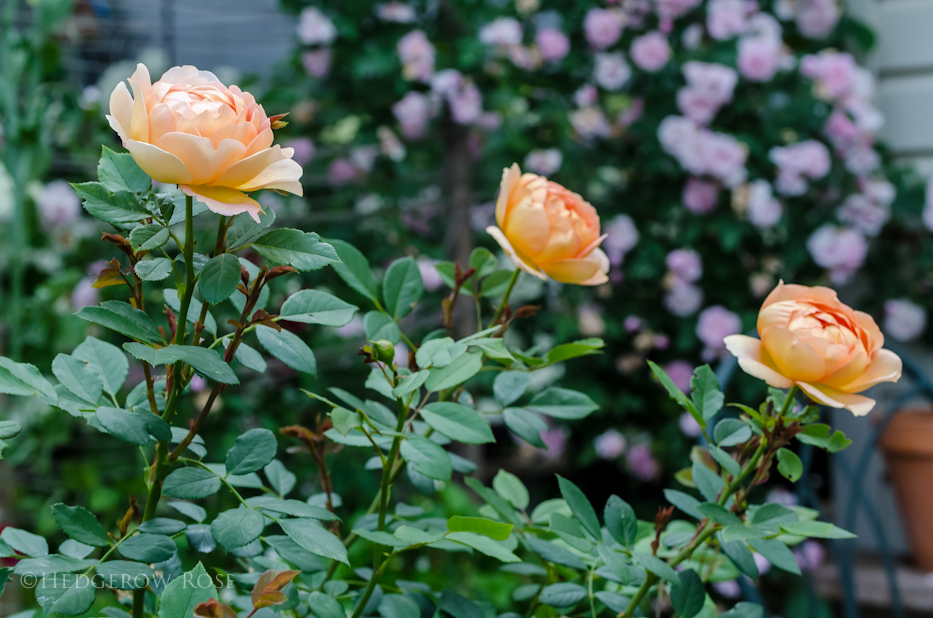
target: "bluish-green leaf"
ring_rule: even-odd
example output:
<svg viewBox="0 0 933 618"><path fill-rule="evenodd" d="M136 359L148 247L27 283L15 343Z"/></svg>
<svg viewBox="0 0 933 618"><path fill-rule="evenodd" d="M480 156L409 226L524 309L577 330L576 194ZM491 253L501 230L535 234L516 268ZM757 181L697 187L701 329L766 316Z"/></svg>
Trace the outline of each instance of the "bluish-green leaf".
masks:
<svg viewBox="0 0 933 618"><path fill-rule="evenodd" d="M328 240L339 257L340 262L332 266L338 275L353 289L373 301L378 301L379 287L366 258L360 251L345 241L337 240Z"/></svg>
<svg viewBox="0 0 933 618"><path fill-rule="evenodd" d="M286 535L290 538L300 547L314 554L339 561L345 564L349 564L345 547L341 541L314 520L301 518L302 519L284 519L279 522Z"/></svg>
<svg viewBox="0 0 933 618"><path fill-rule="evenodd" d="M413 434L401 442L401 453L403 457L415 470L432 479L443 481L449 481L452 473L452 464L445 450L432 440Z"/></svg>
<svg viewBox="0 0 933 618"><path fill-rule="evenodd" d="M171 580L160 597L158 618L193 618L193 613L196 606L217 597L214 580L199 562L195 568Z"/></svg>
<svg viewBox="0 0 933 618"><path fill-rule="evenodd" d="M102 150L102 154L97 167L99 181L110 191L114 192L121 191L128 191L140 195L145 194L151 187L151 179L138 165L130 153L117 153L104 146Z"/></svg>
<svg viewBox="0 0 933 618"><path fill-rule="evenodd" d="M421 409L421 416L429 425L442 434L453 440L463 443L472 444L478 444L496 442L491 429L484 417L471 408L457 403L447 402L432 402Z"/></svg>
<svg viewBox="0 0 933 618"><path fill-rule="evenodd" d="M214 539L222 546L229 551L247 545L259 537L264 527L264 517L259 511L249 508L237 508L222 512L211 524L211 533Z"/></svg>
<svg viewBox="0 0 933 618"><path fill-rule="evenodd" d="M279 313L281 319L289 321L338 327L348 324L353 318L358 308L330 294L317 290L300 290L286 299Z"/></svg>
<svg viewBox="0 0 933 618"><path fill-rule="evenodd" d="M450 532L470 532L483 535L497 541L503 541L507 539L514 525L477 517L452 516L447 522L447 527Z"/></svg>
<svg viewBox="0 0 933 618"><path fill-rule="evenodd" d="M170 473L163 482L162 492L165 497L184 499L199 499L215 494L221 486L221 479L211 472L201 468L189 467L191 468L180 468Z"/></svg>
<svg viewBox="0 0 933 618"><path fill-rule="evenodd" d="M81 506L69 506L62 503L57 503L51 507L53 517L58 525L69 537L87 545L98 546L106 546L110 544L106 531L91 512Z"/></svg>
<svg viewBox="0 0 933 618"><path fill-rule="evenodd" d="M213 306L230 297L236 290L241 281L240 277L241 273L239 260L233 254L224 253L211 258L203 267L198 279L198 289L202 298Z"/></svg>
<svg viewBox="0 0 933 618"><path fill-rule="evenodd" d="M550 388L535 396L529 404L528 408L552 417L571 420L578 420L584 418L600 407L585 394L579 392L561 388Z"/></svg>
<svg viewBox="0 0 933 618"><path fill-rule="evenodd" d="M316 376L316 359L311 349L295 334L285 329L278 331L266 326L260 325L256 331L260 344L273 356L293 369Z"/></svg>
<svg viewBox="0 0 933 618"><path fill-rule="evenodd" d="M122 301L107 301L98 306L91 306L80 309L76 315L81 318L122 334L130 338L153 343L160 342L162 338L160 333L154 322L145 312L141 311Z"/></svg>
<svg viewBox="0 0 933 618"><path fill-rule="evenodd" d="M310 271L319 269L329 264L338 263L340 259L332 246L321 241L317 234L289 228L281 228L266 232L252 243L252 248L269 262L280 265L291 265L299 270Z"/></svg>
<svg viewBox="0 0 933 618"><path fill-rule="evenodd" d="M561 493L563 497L570 507L574 515L591 535L595 539L601 539L599 522L595 510L583 492L572 482L558 475L557 477Z"/></svg>
<svg viewBox="0 0 933 618"><path fill-rule="evenodd" d="M397 321L412 311L413 305L419 301L424 291L423 281L417 264L414 258L408 256L393 261L387 269L383 282L383 296L387 312Z"/></svg>
<svg viewBox="0 0 933 618"><path fill-rule="evenodd" d="M122 387L128 375L129 365L126 355L119 347L92 337L87 337L72 353L73 357L86 361L91 369L95 371L102 382L104 390L114 397Z"/></svg>
<svg viewBox="0 0 933 618"><path fill-rule="evenodd" d="M277 442L275 436L270 430L261 428L254 428L237 437L233 446L227 453L225 465L228 475L241 475L259 470L265 466L274 459L277 449Z"/></svg>

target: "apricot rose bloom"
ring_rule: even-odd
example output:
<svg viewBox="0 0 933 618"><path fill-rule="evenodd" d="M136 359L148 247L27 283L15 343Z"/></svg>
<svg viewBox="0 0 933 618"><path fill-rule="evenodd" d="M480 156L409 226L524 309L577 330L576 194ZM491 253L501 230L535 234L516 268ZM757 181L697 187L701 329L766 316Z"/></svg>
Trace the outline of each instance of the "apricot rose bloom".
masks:
<svg viewBox="0 0 933 618"><path fill-rule="evenodd" d="M607 235L600 235L600 221L594 207L577 194L539 175L528 173L522 174L518 164L504 170L496 207L497 226L488 226L487 231L509 255L518 268L545 281L548 276L559 282L581 285L598 285L608 281L609 259L599 246Z"/></svg>
<svg viewBox="0 0 933 618"><path fill-rule="evenodd" d="M896 354L883 348L884 337L871 316L851 308L839 301L834 290L824 287L811 287L781 283L767 297L760 311L757 324L760 340L742 335L732 335L724 339L726 347L736 357L743 370L777 388L789 388L796 385L814 401L835 408L846 408L859 417L872 411L875 401L858 393L882 382L897 382L902 373L902 361Z"/></svg>
<svg viewBox="0 0 933 618"><path fill-rule="evenodd" d="M149 176L160 182L178 185L183 192L205 203L209 209L222 215L233 215L246 212L257 221L261 208L259 203L245 194L260 189L274 189L302 195L300 180L303 168L292 159L293 149L274 146L272 125L264 110L249 93L242 92L236 85L226 87L212 73L187 66L171 68L153 85L148 70L143 64L139 64L134 74L128 80L132 94L122 81L111 94L109 122L137 163Z"/></svg>

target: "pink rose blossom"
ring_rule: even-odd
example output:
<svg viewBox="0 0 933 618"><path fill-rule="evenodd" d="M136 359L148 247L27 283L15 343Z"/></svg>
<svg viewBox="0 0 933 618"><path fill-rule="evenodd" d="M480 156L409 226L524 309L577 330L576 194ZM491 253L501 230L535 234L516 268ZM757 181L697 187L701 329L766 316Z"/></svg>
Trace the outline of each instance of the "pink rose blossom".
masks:
<svg viewBox="0 0 933 618"><path fill-rule="evenodd" d="M634 446L627 451L626 458L629 470L639 480L647 482L656 480L660 473L660 467L653 455L650 444L642 443Z"/></svg>
<svg viewBox="0 0 933 618"><path fill-rule="evenodd" d="M444 285L442 280L436 269L437 260L433 260L429 258L419 257L416 261L419 271L423 281L425 290L429 291L433 291Z"/></svg>
<svg viewBox="0 0 933 618"><path fill-rule="evenodd" d="M807 190L807 184L804 178L817 179L825 177L830 171L832 162L829 151L823 143L816 140L807 140L789 146L772 148L769 152L769 158L778 168L779 176L776 183L776 187L779 193L790 196L801 195Z"/></svg>
<svg viewBox="0 0 933 618"><path fill-rule="evenodd" d="M733 187L744 181L746 175L745 162L747 158L747 149L743 144L731 135L713 132L698 126L687 117L669 116L662 121L658 130L658 137L664 150L676 158L685 170L696 176L707 174L716 178L729 188Z"/></svg>
<svg viewBox="0 0 933 618"><path fill-rule="evenodd" d="M621 433L614 429L610 429L595 438L594 443L594 447L596 452L599 457L605 460L613 460L624 454L626 447L626 439Z"/></svg>
<svg viewBox="0 0 933 618"><path fill-rule="evenodd" d="M71 293L71 302L75 309L81 309L85 307L97 305L99 298L99 292L97 288L92 287L96 277L96 273L94 276L84 277L77 282Z"/></svg>
<svg viewBox="0 0 933 618"><path fill-rule="evenodd" d="M689 61L683 65L683 73L689 86L709 94L711 98L723 104L731 102L735 86L737 82L737 74L732 68L718 63L708 63L696 61Z"/></svg>
<svg viewBox="0 0 933 618"><path fill-rule="evenodd" d="M402 99L392 107L393 113L400 122L402 133L407 139L416 139L423 136L428 122L433 114L430 102L427 96L413 91L407 93Z"/></svg>
<svg viewBox="0 0 933 618"><path fill-rule="evenodd" d="M623 324L623 328L628 332L634 332L639 330L643 327L644 323L642 319L637 316L629 315L624 319Z"/></svg>
<svg viewBox="0 0 933 618"><path fill-rule="evenodd" d="M592 107L572 111L569 115L569 120L572 126L579 136L584 140L589 140L595 138L606 138L611 136L612 130L610 125L603 112L598 108Z"/></svg>
<svg viewBox="0 0 933 618"><path fill-rule="evenodd" d="M523 30L521 25L516 19L508 17L499 17L481 28L479 34L479 40L486 45L501 47L507 47L521 44L523 36Z"/></svg>
<svg viewBox="0 0 933 618"><path fill-rule="evenodd" d="M690 177L685 185L682 196L682 201L686 209L690 212L696 215L702 215L713 211L717 205L719 189L716 183L704 181L694 177Z"/></svg>
<svg viewBox="0 0 933 618"><path fill-rule="evenodd" d="M524 168L531 172L544 176L550 176L560 170L563 160L563 155L559 149L555 148L540 150L534 150L528 153L524 160Z"/></svg>
<svg viewBox="0 0 933 618"><path fill-rule="evenodd" d="M347 159L340 158L333 161L330 165L328 171L328 179L330 184L334 186L343 186L359 178L359 170Z"/></svg>
<svg viewBox="0 0 933 618"><path fill-rule="evenodd" d="M684 47L689 50L695 50L701 45L704 33L703 27L699 24L690 24L683 32L681 41Z"/></svg>
<svg viewBox="0 0 933 618"><path fill-rule="evenodd" d="M379 139L381 152L390 159L397 162L405 159L407 152L405 147L393 131L388 126L380 126L377 130L377 135Z"/></svg>
<svg viewBox="0 0 933 618"><path fill-rule="evenodd" d="M545 28L537 32L535 38L535 42L543 62L557 62L564 58L570 51L570 42L568 37L561 31L555 28Z"/></svg>
<svg viewBox="0 0 933 618"><path fill-rule="evenodd" d="M330 48L323 48L304 52L301 57L303 67L307 73L313 77L319 78L323 78L328 75L331 61L331 52Z"/></svg>
<svg viewBox="0 0 933 618"><path fill-rule="evenodd" d="M707 16L706 21L708 33L716 40L727 40L746 31L746 19L748 11L748 4L743 0L710 0L707 5Z"/></svg>
<svg viewBox="0 0 933 618"><path fill-rule="evenodd" d="M355 339L360 337L365 333L365 329L363 319L359 315L355 315L349 323L341 327L334 328L338 336L344 339Z"/></svg>
<svg viewBox="0 0 933 618"><path fill-rule="evenodd" d="M618 119L619 123L627 127L638 121L644 113L644 100L640 98L637 98L630 101L628 108L618 114Z"/></svg>
<svg viewBox="0 0 933 618"><path fill-rule="evenodd" d="M670 362L664 368L665 371L677 387L685 393L689 392L691 388L691 381L695 368L693 364L685 360L679 359Z"/></svg>
<svg viewBox="0 0 933 618"><path fill-rule="evenodd" d="M666 257L666 264L669 270L682 280L689 282L696 282L701 278L703 273L702 262L700 255L695 251L691 249L675 249L668 253Z"/></svg>
<svg viewBox="0 0 933 618"><path fill-rule="evenodd" d="M669 21L675 19L684 15L694 8L700 5L701 0L655 0L654 4L656 12L662 21Z"/></svg>
<svg viewBox="0 0 933 618"><path fill-rule="evenodd" d="M613 45L620 39L624 24L624 17L619 11L611 9L591 8L584 19L584 30L587 41L597 49L604 49Z"/></svg>
<svg viewBox="0 0 933 618"><path fill-rule="evenodd" d="M722 581L713 583L713 588L721 595L726 598L733 599L741 597L742 592L741 588L737 580L733 579L734 580Z"/></svg>
<svg viewBox="0 0 933 618"><path fill-rule="evenodd" d="M448 99L451 115L454 121L466 125L471 124L478 120L482 113L482 96L479 90L473 82L467 82L464 86Z"/></svg>
<svg viewBox="0 0 933 618"><path fill-rule="evenodd" d="M80 218L81 208L81 201L77 194L68 182L61 180L55 180L45 185L35 200L40 217L44 224L57 227L70 225Z"/></svg>
<svg viewBox="0 0 933 618"><path fill-rule="evenodd" d="M665 350L669 347L670 343L670 339L668 335L661 333L654 335L653 345L655 349Z"/></svg>
<svg viewBox="0 0 933 618"><path fill-rule="evenodd" d="M699 287L690 283L675 279L663 300L665 308L672 314L679 317L686 317L697 312L702 305L703 299L703 292Z"/></svg>
<svg viewBox="0 0 933 618"><path fill-rule="evenodd" d="M688 437L695 438L702 434L702 428L693 416L688 412L683 412L679 418L678 424L682 432Z"/></svg>
<svg viewBox="0 0 933 618"><path fill-rule="evenodd" d="M758 179L751 183L748 188L748 194L746 206L746 215L749 222L760 229L768 229L777 224L783 214L783 208L780 202L773 197L771 185L766 180Z"/></svg>
<svg viewBox="0 0 933 618"><path fill-rule="evenodd" d="M618 91L627 83L631 76L631 70L622 53L617 52L615 53L601 53L596 55L594 73L594 81L600 86L606 90L611 91Z"/></svg>
<svg viewBox="0 0 933 618"><path fill-rule="evenodd" d="M579 332L587 337L601 337L605 332L606 327L602 315L601 309L598 305L582 304L578 308L577 315Z"/></svg>
<svg viewBox="0 0 933 618"><path fill-rule="evenodd" d="M757 36L753 37L742 37L739 42L738 49L737 65L740 73L747 80L757 82L766 82L771 80L777 72L780 63L782 50L780 39L775 39L768 37Z"/></svg>
<svg viewBox="0 0 933 618"><path fill-rule="evenodd" d="M461 88L463 81L463 77L461 73L454 69L446 69L436 73L431 77L430 84L432 93L438 96L446 99L452 96Z"/></svg>
<svg viewBox="0 0 933 618"><path fill-rule="evenodd" d="M867 255L868 245L863 234L852 228L838 227L828 222L813 232L807 241L807 248L816 264L829 270L830 280L836 284L845 284L863 263Z"/></svg>
<svg viewBox="0 0 933 618"><path fill-rule="evenodd" d="M801 72L806 76L816 80L815 89L817 96L827 100L836 100L850 93L856 83L857 65L853 56L848 53L831 50L824 50L818 54L804 56L801 62Z"/></svg>
<svg viewBox="0 0 933 618"><path fill-rule="evenodd" d="M631 217L627 215L622 214L616 216L605 224L604 232L608 237L603 241L602 248L609 258L611 264L617 266L622 263L625 255L636 246L639 240L639 234Z"/></svg>
<svg viewBox="0 0 933 618"><path fill-rule="evenodd" d="M766 502L778 504L790 508L799 504L799 500L795 494L781 487L776 487L766 494Z"/></svg>
<svg viewBox="0 0 933 618"><path fill-rule="evenodd" d="M760 575L763 575L770 571L772 564L765 557L760 554L756 552L753 556L757 569Z"/></svg>
<svg viewBox="0 0 933 618"><path fill-rule="evenodd" d="M666 36L662 32L654 31L638 37L633 41L630 50L630 56L635 65L646 72L656 72L662 69L669 61L671 57L671 49Z"/></svg>
<svg viewBox="0 0 933 618"><path fill-rule="evenodd" d="M421 81L425 82L429 81L434 72L436 50L422 30L413 30L400 39L397 45L397 51L403 66L403 77L407 80Z"/></svg>
<svg viewBox="0 0 933 618"><path fill-rule="evenodd" d="M541 456L548 460L558 460L563 456L569 437L569 431L563 427L554 427L541 432L541 438L548 450L538 449Z"/></svg>
<svg viewBox="0 0 933 618"><path fill-rule="evenodd" d="M586 84L577 90L574 95L574 102L578 107L583 108L594 106L598 100L598 90L592 84Z"/></svg>
<svg viewBox="0 0 933 618"><path fill-rule="evenodd" d="M332 21L318 9L314 7L307 7L300 12L299 20L296 30L299 38L305 45L318 45L316 44L328 45L336 39L338 33Z"/></svg>
<svg viewBox="0 0 933 618"><path fill-rule="evenodd" d="M350 152L350 160L357 169L364 173L369 173L374 165L375 161L379 154L379 149L376 145L355 146Z"/></svg>
<svg viewBox="0 0 933 618"><path fill-rule="evenodd" d="M819 39L827 37L835 27L841 16L841 10L834 0L798 0L799 4L796 14L795 21L800 32L808 38Z"/></svg>
<svg viewBox="0 0 933 618"><path fill-rule="evenodd" d="M869 145L865 144L860 144L846 151L845 160L845 166L847 170L856 175L865 175L878 169L881 163L880 156L876 150Z"/></svg>
<svg viewBox="0 0 933 618"><path fill-rule="evenodd" d="M824 129L827 136L836 148L845 148L852 145L860 136L860 131L858 127L842 109L835 109L828 119Z"/></svg>
<svg viewBox="0 0 933 618"><path fill-rule="evenodd" d="M745 164L747 157L747 148L734 137L728 134L705 131L701 136L701 151L706 163L707 173L718 179L726 186L732 188L745 180L746 174Z"/></svg>
<svg viewBox="0 0 933 618"><path fill-rule="evenodd" d="M885 302L884 307L884 318L883 327L884 333L896 341L907 342L917 339L925 330L927 316L925 308L906 299L892 299Z"/></svg>
<svg viewBox="0 0 933 618"><path fill-rule="evenodd" d="M400 2L389 2L387 3L378 5L376 12L378 17L382 20L387 22L402 23L411 23L415 21L417 17L415 9L410 5Z"/></svg>
<svg viewBox="0 0 933 618"><path fill-rule="evenodd" d="M812 540L807 540L793 552L799 566L803 570L812 571L817 569L824 563L826 554L825 550L821 544Z"/></svg>
<svg viewBox="0 0 933 618"><path fill-rule="evenodd" d="M696 334L707 350L715 354L724 349L723 339L730 335L741 333L741 320L737 314L720 305L714 305L703 310L699 316L696 328Z"/></svg>
<svg viewBox="0 0 933 618"><path fill-rule="evenodd" d="M299 165L304 166L308 164L313 159L315 151L315 147L313 142L310 138L304 137L300 137L291 140L283 145L294 150L293 158Z"/></svg>
<svg viewBox="0 0 933 618"><path fill-rule="evenodd" d="M842 222L850 225L870 237L877 236L890 218L891 214L889 203L878 202L871 199L866 194L850 194L836 212L838 219Z"/></svg>
<svg viewBox="0 0 933 618"><path fill-rule="evenodd" d="M191 379L189 383L190 387L193 392L200 392L204 390L208 382L201 376L195 374Z"/></svg>

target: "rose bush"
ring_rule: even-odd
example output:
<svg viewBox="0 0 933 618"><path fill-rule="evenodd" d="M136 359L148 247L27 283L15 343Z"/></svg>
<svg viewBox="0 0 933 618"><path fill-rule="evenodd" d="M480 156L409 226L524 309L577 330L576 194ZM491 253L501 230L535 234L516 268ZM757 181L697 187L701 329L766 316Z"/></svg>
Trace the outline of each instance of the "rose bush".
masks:
<svg viewBox="0 0 933 618"><path fill-rule="evenodd" d="M115 256L96 279L124 295L78 311L103 337L123 341L122 348L94 336L52 361L51 378L32 365L0 357L0 393L27 398L86 423L85 436L101 435L127 458L141 457L145 464L125 498L126 515L100 521L91 505L57 502L46 509L67 539L52 553L47 537L9 526L0 531L0 555L14 564L0 568L0 595L11 580L35 591L35 601L45 614L176 618L250 616L417 616L423 613L477 616L488 610L554 616L573 613L629 617L648 611L652 598L670 605L678 618L760 618L763 609L750 603L725 604L708 593L706 585L759 575L755 554L792 573L801 572L788 546L810 538L848 539L853 535L817 518L811 509L748 502L773 465L792 482L800 477L802 464L790 448L795 439L833 452L847 446L846 437L821 424L814 405L793 406L796 386L788 394L773 388L760 408L742 406L739 419L722 415L724 396L713 371L705 364L693 373L690 399L655 363L648 362L659 383L710 439L680 480L694 495L670 489L653 522L639 520L630 504L615 494L608 499L601 519L587 495L571 480L557 476L561 498L533 504L528 490L516 476L500 469L489 488L473 476L477 465L456 452L456 446L495 443L493 424L498 416L527 442L542 445L548 417L580 421L599 407L583 392L552 386L545 370L578 357L598 353L604 342L591 338L556 346L543 354L511 344L505 335L535 312L510 306L516 277L485 250L474 251L468 265L455 265L442 328L414 340L403 332L405 317L417 308L424 295L425 279L412 256L393 260L379 281L363 254L348 243L292 228L273 228L274 212L225 216L166 186L155 188L133 156L104 149L98 181L74 185L89 213L116 229L102 237ZM273 280L328 268L367 302L367 340L356 357L371 370L351 391L324 385L303 392L321 411L314 426L278 426L279 434L299 444L316 468L301 480L278 460L279 440L266 426L245 430L229 446L206 441L201 432L211 423L230 423L225 413L211 415L229 387L248 381L250 373L282 373L290 389L299 382L283 370L317 376L317 357L292 325L343 327L351 322L359 307L317 287L294 290L276 310L268 304ZM514 229L529 246L544 246L556 256L586 256L598 243L596 211L561 186L531 177L528 195L508 179L517 166L505 172L504 206L543 209L551 225ZM402 580L396 573L409 557L430 560L437 552L472 553L478 573L494 561L505 563L496 577L511 581L513 599L497 609L470 583ZM330 472L347 462L341 449L363 449L371 456L366 468L381 480L365 513L345 513ZM811 347L819 338L815 324L857 315L822 289L778 288L761 313L765 323L787 293L818 308L789 323L801 337L809 326ZM430 501L416 497L457 485L460 478L485 504L441 517ZM464 299L471 280L479 325L476 332L453 339L453 306ZM195 253L195 217L217 230L210 255ZM492 374L494 401L478 410L471 395L485 374ZM22 426L14 420L2 420L0 440L15 445ZM679 254L670 264L690 277L698 274L690 254ZM811 349L826 364L839 360L832 345ZM222 326L212 314L230 307L239 315ZM880 359L880 338L858 340ZM397 359L397 341L409 345L407 359ZM488 328L481 320L495 306Z"/></svg>
<svg viewBox="0 0 933 618"><path fill-rule="evenodd" d="M458 2L331 3L284 0L285 9L312 16L299 28L294 56L279 68L265 97L292 111L286 133L296 143L314 146L305 177L306 191L326 201L332 216L363 221L351 235L376 265L409 254L426 264L455 257L448 223L470 221L476 243L495 248L480 233L498 217L485 188L498 179L501 167L518 159L524 171L544 176L586 196L600 213L603 248L612 266L607 284L557 295L554 282L536 288L524 278L518 282L529 302L549 306L537 332L511 331L542 346L561 344L580 332L606 339L608 352L583 368L568 367L564 382L592 393L603 409L569 440L559 424L552 428L553 448L538 459L621 470L635 483L677 470L688 454L697 428L685 421L686 434L659 398L642 361L649 357L667 368L687 392L692 368L726 354L721 337L752 330L759 305L780 279L839 287L843 297L875 317L888 336L899 342L924 338L932 255L921 218L924 197L915 177L894 165L876 139L884 118L874 106L874 81L858 60L872 45L872 33L832 0L733 2L728 0L611 3L550 1L476 5ZM596 450L596 440L608 430L620 432L637 451L631 462L625 449L606 459ZM305 43L303 28L328 30L328 39ZM691 269L678 264L684 250L694 256ZM757 384L740 380L740 387L750 397ZM431 313L421 316L426 329L436 326ZM607 385L625 384L625 397Z"/></svg>

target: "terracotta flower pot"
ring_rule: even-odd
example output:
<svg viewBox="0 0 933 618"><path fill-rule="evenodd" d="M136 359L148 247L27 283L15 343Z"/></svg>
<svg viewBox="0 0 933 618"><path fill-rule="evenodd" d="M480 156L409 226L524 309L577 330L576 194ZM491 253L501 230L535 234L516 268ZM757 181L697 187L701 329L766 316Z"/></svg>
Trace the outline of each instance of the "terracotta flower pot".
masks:
<svg viewBox="0 0 933 618"><path fill-rule="evenodd" d="M916 563L925 570L933 571L933 526L929 515L933 512L933 409L914 409L897 413L881 436L880 447L885 456L889 473L894 486L900 509L901 516Z"/></svg>

